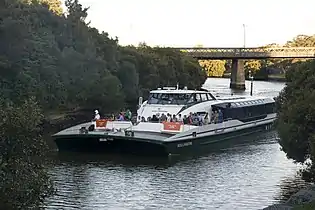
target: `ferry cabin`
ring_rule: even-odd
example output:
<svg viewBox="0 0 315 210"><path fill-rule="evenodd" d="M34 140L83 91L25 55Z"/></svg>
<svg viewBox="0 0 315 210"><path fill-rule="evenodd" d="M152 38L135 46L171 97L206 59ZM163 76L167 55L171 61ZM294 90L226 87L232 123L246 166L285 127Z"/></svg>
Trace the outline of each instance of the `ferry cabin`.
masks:
<svg viewBox="0 0 315 210"><path fill-rule="evenodd" d="M252 97L248 98L242 97L233 97L216 99L210 92L206 91L183 90L173 89L160 89L151 91L148 100L143 103L138 110L138 121L142 116L146 119L150 118L154 115L159 114L161 117L161 113L175 115L181 114L182 117L191 115L189 113L195 113L199 114L203 117L208 114L210 123L213 118L212 114L220 109L223 114L224 121L235 119L245 122L257 120L265 118L269 114L275 113L275 102L272 98L258 97Z"/></svg>

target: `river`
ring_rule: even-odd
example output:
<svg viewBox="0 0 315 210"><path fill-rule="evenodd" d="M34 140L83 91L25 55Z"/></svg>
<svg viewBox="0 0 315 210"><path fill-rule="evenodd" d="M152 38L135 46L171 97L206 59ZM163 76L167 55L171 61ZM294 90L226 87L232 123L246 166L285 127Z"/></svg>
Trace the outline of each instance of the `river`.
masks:
<svg viewBox="0 0 315 210"><path fill-rule="evenodd" d="M60 154L56 156L56 163L49 171L57 189L57 194L46 200L45 205L47 209L103 209L109 210L132 209L220 209L224 210L239 209L261 209L271 204L278 203L285 199L297 188L305 184L297 174L300 167L287 159L277 142L277 136L275 131L242 138L236 143L216 151L211 151L207 154L197 157L189 157L179 160L171 160L102 155ZM250 82L246 82L247 91L243 92L232 92L229 88L229 79L211 79L206 80L204 87L212 91L215 95L240 94L249 94ZM279 91L284 87L284 83L272 82L254 81L254 95L278 96Z"/></svg>

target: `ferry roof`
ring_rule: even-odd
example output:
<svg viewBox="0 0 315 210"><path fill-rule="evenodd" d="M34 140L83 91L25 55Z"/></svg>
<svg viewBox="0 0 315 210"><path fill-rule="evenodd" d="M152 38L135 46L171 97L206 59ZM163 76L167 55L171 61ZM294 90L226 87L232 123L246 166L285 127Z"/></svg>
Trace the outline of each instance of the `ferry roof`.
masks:
<svg viewBox="0 0 315 210"><path fill-rule="evenodd" d="M150 93L166 93L181 94L185 94L200 93L210 93L209 91L203 90L194 90L178 89L159 89L155 90L151 90Z"/></svg>
<svg viewBox="0 0 315 210"><path fill-rule="evenodd" d="M273 100L275 99L264 97L249 97L251 98L246 98L234 100L218 100L218 103L214 103L213 105L218 107L225 108L228 106L226 105L230 103L232 105L229 107L233 108L249 106L265 104L272 103L276 102Z"/></svg>

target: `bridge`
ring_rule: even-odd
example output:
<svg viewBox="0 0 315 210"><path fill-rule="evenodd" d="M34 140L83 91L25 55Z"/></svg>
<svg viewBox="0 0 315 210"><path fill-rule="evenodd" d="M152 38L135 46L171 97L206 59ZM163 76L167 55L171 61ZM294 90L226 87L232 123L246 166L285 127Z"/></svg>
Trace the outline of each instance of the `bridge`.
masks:
<svg viewBox="0 0 315 210"><path fill-rule="evenodd" d="M249 59L257 59L280 58L315 58L315 47L268 47L246 48L201 48L195 47L197 48L172 48L177 49L186 54L197 59L202 60L207 60L205 59L214 60L232 60L232 66L231 77L230 88L239 89L245 89L245 82L244 61L242 60Z"/></svg>
<svg viewBox="0 0 315 210"><path fill-rule="evenodd" d="M259 47L257 48L176 48L190 56L199 59L257 59L278 58L315 58L315 47L272 47L268 48L264 47Z"/></svg>

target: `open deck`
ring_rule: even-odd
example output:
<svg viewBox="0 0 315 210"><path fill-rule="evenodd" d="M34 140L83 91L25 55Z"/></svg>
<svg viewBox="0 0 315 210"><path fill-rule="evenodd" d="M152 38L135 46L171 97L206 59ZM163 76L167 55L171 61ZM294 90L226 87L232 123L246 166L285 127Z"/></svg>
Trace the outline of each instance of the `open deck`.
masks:
<svg viewBox="0 0 315 210"><path fill-rule="evenodd" d="M89 131L86 133L79 132L81 128L84 127L87 129L93 123L89 122L88 123L84 123L68 128L57 133L52 136L55 138L81 138L79 137L86 138L91 137L106 138L111 139L109 138L130 139L135 139L150 140L150 142L155 141L162 141L171 136L171 134L165 134L161 133L161 134L157 133L149 132L134 131L134 137L126 136L124 131L108 131L101 129L96 129L93 131ZM104 141L106 140L105 138Z"/></svg>

